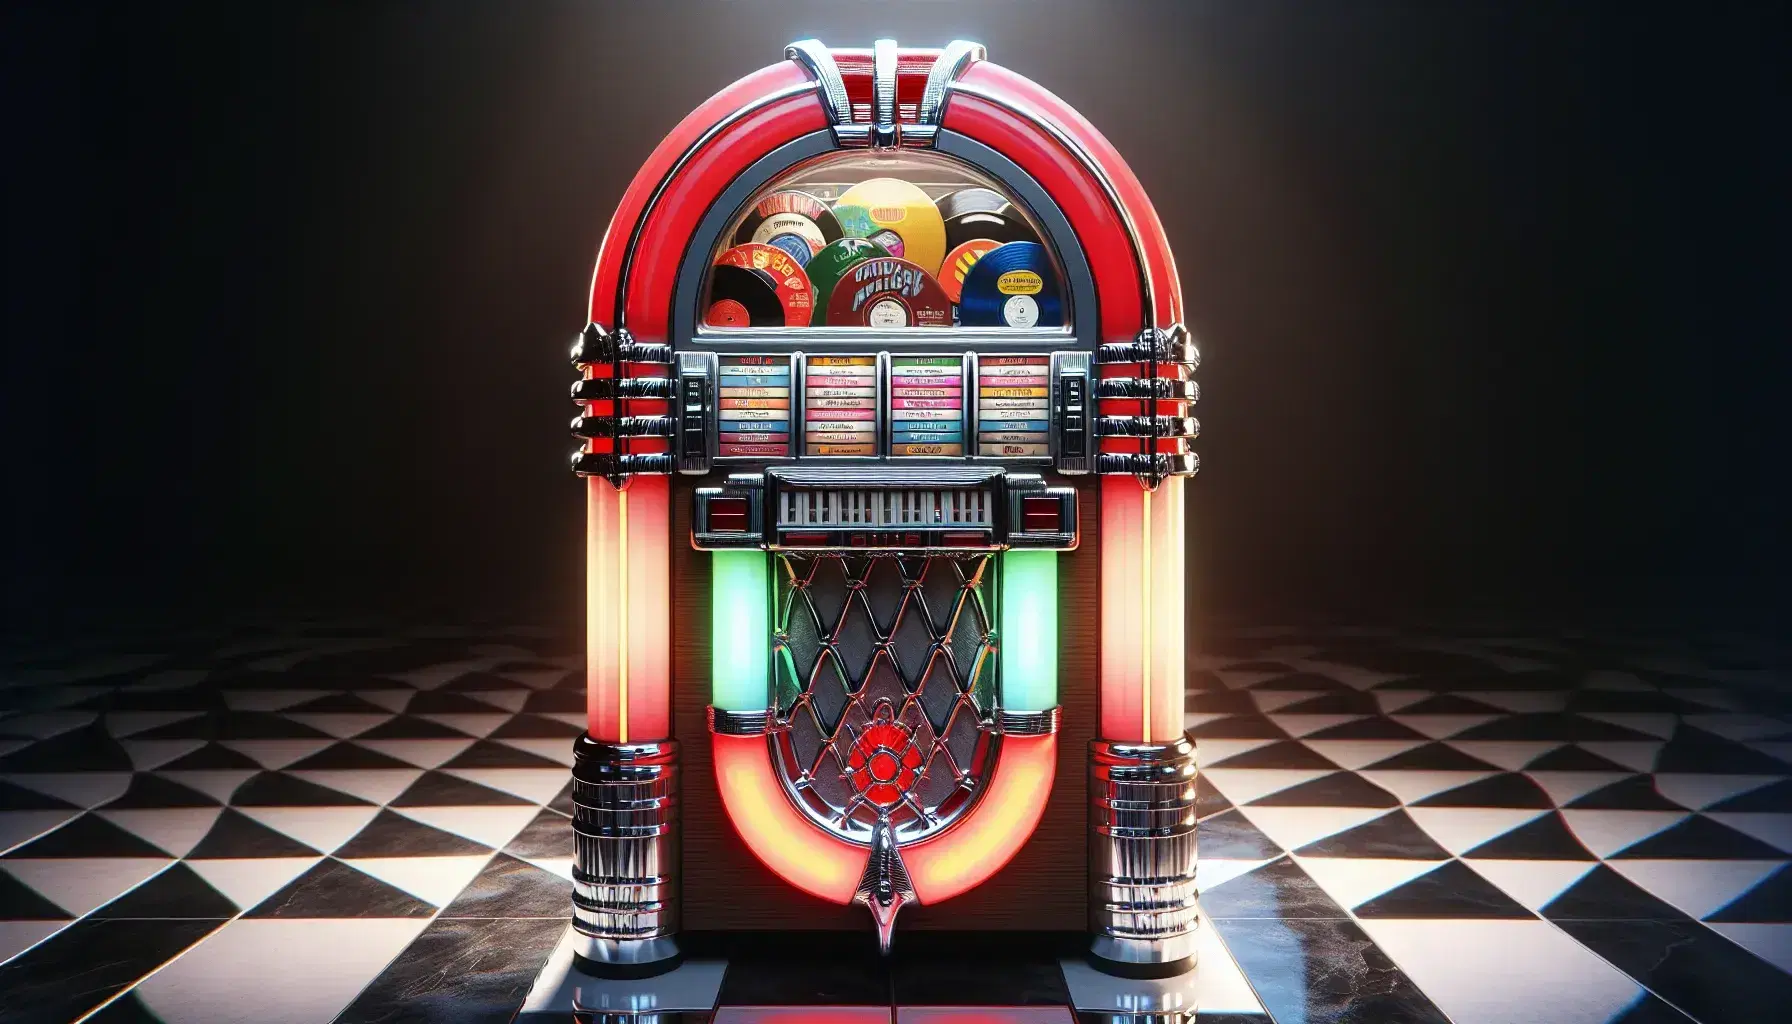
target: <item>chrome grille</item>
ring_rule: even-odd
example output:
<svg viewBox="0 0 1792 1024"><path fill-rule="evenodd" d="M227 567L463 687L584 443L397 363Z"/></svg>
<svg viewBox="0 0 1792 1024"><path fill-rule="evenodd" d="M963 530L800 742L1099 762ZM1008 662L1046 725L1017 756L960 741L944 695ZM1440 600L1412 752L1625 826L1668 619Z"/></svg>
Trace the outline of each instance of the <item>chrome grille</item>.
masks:
<svg viewBox="0 0 1792 1024"><path fill-rule="evenodd" d="M922 529L938 527L993 528L995 514L993 493L983 488L951 489L882 489L786 488L779 490L777 526L790 528L813 527L877 527Z"/></svg>

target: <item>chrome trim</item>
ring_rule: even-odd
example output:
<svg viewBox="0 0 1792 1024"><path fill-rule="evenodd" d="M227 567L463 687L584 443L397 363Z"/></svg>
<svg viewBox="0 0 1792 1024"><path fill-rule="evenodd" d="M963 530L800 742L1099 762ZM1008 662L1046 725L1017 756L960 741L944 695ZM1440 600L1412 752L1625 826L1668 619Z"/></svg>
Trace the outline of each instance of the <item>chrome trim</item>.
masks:
<svg viewBox="0 0 1792 1024"><path fill-rule="evenodd" d="M618 278L614 319L620 330L626 323L626 301L634 258L644 228L667 188L694 156L721 133L741 120L770 105L818 89L818 83L812 81L785 87L745 104L705 130L679 157L656 185L631 228Z"/></svg>
<svg viewBox="0 0 1792 1024"><path fill-rule="evenodd" d="M1192 452L1178 454L1166 453L1098 453L1095 472L1106 475L1154 475L1158 477L1177 475L1189 476L1198 473L1200 466L1199 456Z"/></svg>
<svg viewBox="0 0 1792 1024"><path fill-rule="evenodd" d="M943 115L948 86L957 80L972 63L988 59L983 44L964 40L955 40L948 44L929 72L917 110L917 120L921 126L937 126Z"/></svg>
<svg viewBox="0 0 1792 1024"><path fill-rule="evenodd" d="M679 352L676 357L675 378L678 390L671 397L671 418L678 471L685 474L702 475L709 471L712 453L718 451L719 401L717 397L718 357L712 352Z"/></svg>
<svg viewBox="0 0 1792 1024"><path fill-rule="evenodd" d="M765 735L772 727L772 718L770 709L751 711L729 711L711 705L706 710L706 718L709 731L714 734L736 736L754 736Z"/></svg>
<svg viewBox="0 0 1792 1024"><path fill-rule="evenodd" d="M572 453L570 460L572 472L581 477L602 476L621 486L618 479L637 474L670 474L673 470L673 457L668 453L635 453L621 454L588 452L579 450Z"/></svg>
<svg viewBox="0 0 1792 1024"><path fill-rule="evenodd" d="M873 76L872 145L877 148L890 148L898 143L897 89L898 45L895 39L877 39L873 46Z"/></svg>
<svg viewBox="0 0 1792 1024"><path fill-rule="evenodd" d="M907 356L909 347L936 334L939 340L954 346L984 347L1025 343L1037 347L1075 344L1075 337L1071 329L1058 327L1021 329L967 327L890 329L874 327L837 326L822 325L814 327L776 327L700 328L693 339L706 347L718 343L755 341L763 343L808 345L812 342L835 342L869 348L887 348Z"/></svg>
<svg viewBox="0 0 1792 1024"><path fill-rule="evenodd" d="M1095 415L1090 358L1086 352L1055 352L1050 358L1051 417L1053 454L1058 472L1067 475L1086 475L1092 466L1097 443L1090 425ZM1080 402L1070 400L1080 393Z"/></svg>
<svg viewBox="0 0 1792 1024"><path fill-rule="evenodd" d="M574 807L573 924L583 965L597 974L620 968L631 973L650 973L677 965L678 949L675 937L680 921L680 853L677 746L673 741L621 744L602 743L582 734L575 743L572 798Z"/></svg>
<svg viewBox="0 0 1792 1024"><path fill-rule="evenodd" d="M1175 325L1168 331L1157 336L1154 343L1141 338L1128 342L1104 343L1096 351L1097 363L1134 363L1152 361L1186 364L1193 369L1199 369L1200 353L1193 339L1182 325Z"/></svg>
<svg viewBox="0 0 1792 1024"><path fill-rule="evenodd" d="M587 439L631 437L671 437L675 424L673 417L661 415L652 416L621 417L610 415L579 415L571 421L570 428L573 436Z"/></svg>
<svg viewBox="0 0 1792 1024"><path fill-rule="evenodd" d="M1034 124L1044 130L1086 167L1095 178L1126 228L1140 275L1144 325L1148 328L1156 327L1155 290L1141 235L1131 212L1121 200L1110 177L1081 144L1060 127L1017 102L998 93L956 81L948 86L948 92L960 92L986 101Z"/></svg>
<svg viewBox="0 0 1792 1024"><path fill-rule="evenodd" d="M626 329L620 327L613 331L607 331L599 324L592 322L582 329L571 348L570 355L574 365L583 367L595 364L612 364L619 361L643 363L666 364L671 363L671 346L665 344L637 343Z"/></svg>
<svg viewBox="0 0 1792 1024"><path fill-rule="evenodd" d="M1096 418L1095 435L1105 437L1194 438L1199 435L1199 424L1197 418L1166 415L1147 416L1105 416Z"/></svg>
<svg viewBox="0 0 1792 1024"><path fill-rule="evenodd" d="M624 378L592 378L579 378L571 388L571 399L576 402L606 401L619 398L630 399L669 399L673 392L671 378L646 377Z"/></svg>
<svg viewBox="0 0 1792 1024"><path fill-rule="evenodd" d="M851 104L839 69L828 48L818 39L805 39L790 43L785 50L785 59L795 61L814 77L824 97L824 107L832 125L850 124L852 120Z"/></svg>
<svg viewBox="0 0 1792 1024"><path fill-rule="evenodd" d="M1174 400L1198 402L1201 393L1197 381L1174 378L1144 377L1140 378L1126 377L1122 378L1102 378L1097 381L1097 398Z"/></svg>
<svg viewBox="0 0 1792 1024"><path fill-rule="evenodd" d="M916 900L916 894L887 820L880 820L873 829L870 854L853 900L867 907L874 919L881 953L887 956L891 949L895 919L901 908Z"/></svg>
<svg viewBox="0 0 1792 1024"><path fill-rule="evenodd" d="M1096 966L1122 974L1179 973L1187 968L1196 951L1197 887L1196 759L1193 744L1184 736L1165 744L1091 742L1089 750L1089 837L1088 860L1090 951Z"/></svg>
<svg viewBox="0 0 1792 1024"><path fill-rule="evenodd" d="M1050 735L1059 732L1061 713L1060 705L1040 711L1018 711L998 709L995 717L997 729L1005 735L1028 736Z"/></svg>

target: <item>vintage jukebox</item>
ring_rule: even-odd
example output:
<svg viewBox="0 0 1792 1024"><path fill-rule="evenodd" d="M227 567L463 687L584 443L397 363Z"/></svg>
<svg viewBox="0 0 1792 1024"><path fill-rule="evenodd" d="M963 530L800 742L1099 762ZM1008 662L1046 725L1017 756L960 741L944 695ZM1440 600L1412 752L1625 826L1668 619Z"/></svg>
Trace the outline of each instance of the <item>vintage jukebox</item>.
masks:
<svg viewBox="0 0 1792 1024"><path fill-rule="evenodd" d="M606 234L578 343L574 469L588 487L588 732L576 745L574 919L581 965L591 972L646 975L677 963L680 931L862 927L867 910L886 951L899 914L904 929L1089 929L1095 962L1122 975L1176 973L1194 955L1194 757L1184 733L1184 482L1195 470L1196 349L1181 325L1180 293L1166 236L1139 184L1111 145L1064 102L965 43L909 50L883 39L867 50L795 42L780 62L730 85L682 121L633 180Z"/></svg>

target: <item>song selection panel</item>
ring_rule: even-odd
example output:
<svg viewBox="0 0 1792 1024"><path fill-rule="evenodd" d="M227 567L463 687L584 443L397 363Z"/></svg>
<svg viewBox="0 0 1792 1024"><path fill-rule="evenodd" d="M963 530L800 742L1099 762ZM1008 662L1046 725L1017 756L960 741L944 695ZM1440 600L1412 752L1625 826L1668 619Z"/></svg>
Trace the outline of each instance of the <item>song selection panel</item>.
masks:
<svg viewBox="0 0 1792 1024"><path fill-rule="evenodd" d="M896 456L962 456L964 427L964 364L961 356L894 356L891 360L891 392L890 409L891 455Z"/></svg>
<svg viewBox="0 0 1792 1024"><path fill-rule="evenodd" d="M737 457L786 458L790 451L791 372L790 357L767 355L722 356L719 361L719 455Z"/></svg>
<svg viewBox="0 0 1792 1024"><path fill-rule="evenodd" d="M877 361L875 355L810 356L805 359L804 399L805 453L812 456L875 456L877 452Z"/></svg>
<svg viewBox="0 0 1792 1024"><path fill-rule="evenodd" d="M1049 356L1006 356L986 355L980 357L978 371L978 451L981 456L1010 457L1044 456L1049 454Z"/></svg>

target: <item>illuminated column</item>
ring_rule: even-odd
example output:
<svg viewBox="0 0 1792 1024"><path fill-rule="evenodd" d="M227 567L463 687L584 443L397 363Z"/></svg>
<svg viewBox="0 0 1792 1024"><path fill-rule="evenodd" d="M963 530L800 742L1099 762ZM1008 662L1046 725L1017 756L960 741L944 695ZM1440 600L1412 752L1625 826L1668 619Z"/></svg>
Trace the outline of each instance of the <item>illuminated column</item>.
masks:
<svg viewBox="0 0 1792 1024"><path fill-rule="evenodd" d="M669 970L681 961L675 937L679 921L679 851L677 749L670 737L669 479L665 476L641 475L618 487L602 477L587 477L587 673L588 732L574 744L574 901L575 955L587 973L636 976Z"/></svg>
<svg viewBox="0 0 1792 1024"><path fill-rule="evenodd" d="M1180 973L1191 965L1195 947L1195 756L1183 728L1184 687L1185 567L1182 476L1167 477L1151 490L1131 476L1109 476L1102 480L1101 738L1092 744L1090 766L1089 908L1095 963L1116 974L1156 976Z"/></svg>
<svg viewBox="0 0 1792 1024"><path fill-rule="evenodd" d="M1047 550L1011 550L1002 556L1001 573L999 648L1001 661L1001 707L1007 712L1045 712L1058 705L1058 614L1057 551Z"/></svg>
<svg viewBox="0 0 1792 1024"><path fill-rule="evenodd" d="M772 600L768 577L769 555L757 549L721 550L712 552L712 706L724 712L764 714L769 706L769 641L771 630L768 611Z"/></svg>

